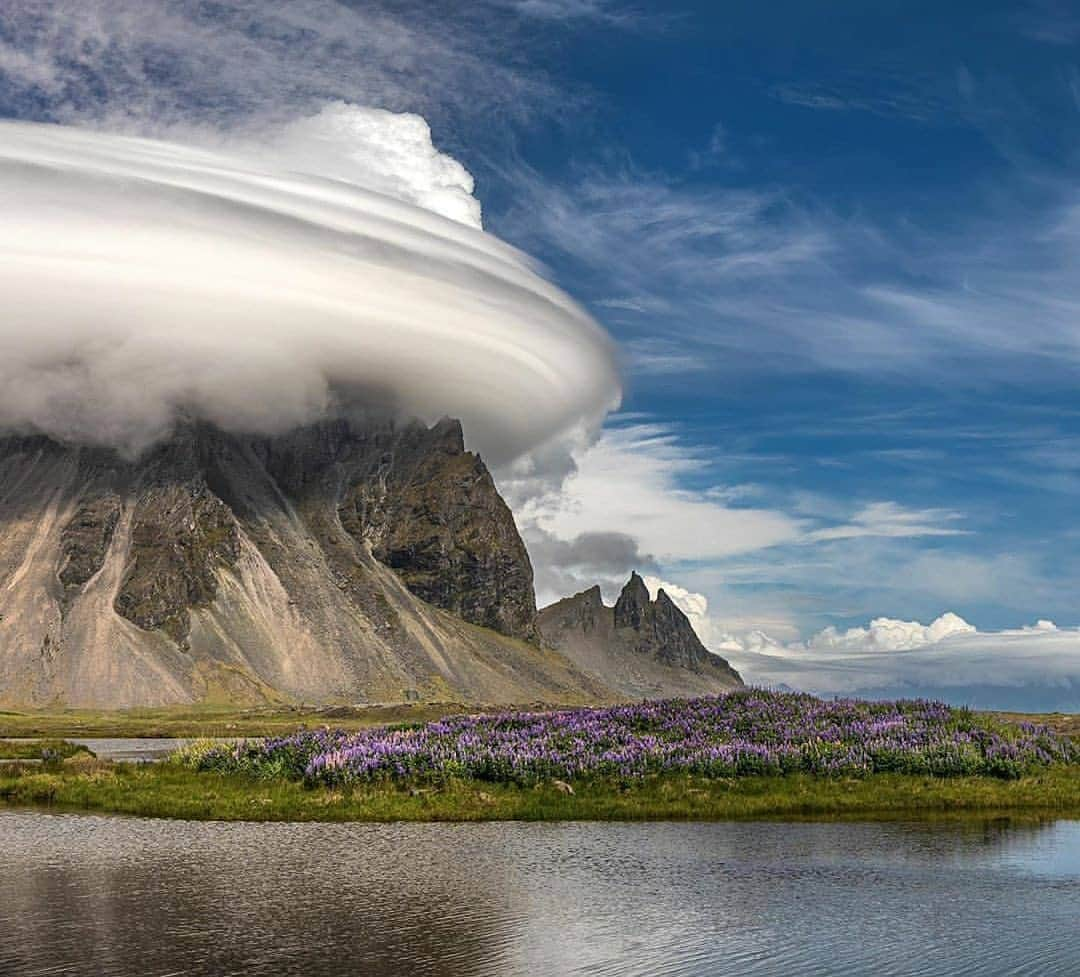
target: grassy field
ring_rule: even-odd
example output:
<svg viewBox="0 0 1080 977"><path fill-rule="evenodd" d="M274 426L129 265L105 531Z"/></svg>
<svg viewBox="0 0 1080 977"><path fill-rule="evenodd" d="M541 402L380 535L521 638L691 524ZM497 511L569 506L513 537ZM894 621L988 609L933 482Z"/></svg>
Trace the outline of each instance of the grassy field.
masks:
<svg viewBox="0 0 1080 977"><path fill-rule="evenodd" d="M76 710L0 711L0 737L42 737L60 739L67 737L165 737L188 738L213 737L262 737L288 734L300 729L327 726L348 730L398 723L419 723L463 713L503 711L507 706L480 706L449 702L324 707L284 706L241 708L222 706L171 707L110 711ZM1080 715L997 713L1002 718L1013 722L1026 721L1046 725L1060 733L1080 737ZM521 706L529 709L559 708L553 704L534 703Z"/></svg>
<svg viewBox="0 0 1080 977"><path fill-rule="evenodd" d="M453 781L435 790L376 785L339 790L309 789L294 781L199 773L172 763L149 765L111 764L83 756L64 761L59 770L47 771L33 766L0 768L0 802L11 805L201 820L378 821L823 819L832 818L888 819L949 816L1080 817L1080 767L1056 767L1014 781L982 777L937 778L882 774L860 779L831 779L803 775L720 780L680 776L658 777L635 783L577 782L571 795L551 783L532 787Z"/></svg>
<svg viewBox="0 0 1080 977"><path fill-rule="evenodd" d="M287 734L302 728L314 728L328 725L348 730L404 722L424 722L463 712L483 711L485 707L446 702L429 703L326 707L280 706L241 708L222 706L201 706L105 711L82 710L0 711L0 737L130 737L139 738L162 737L192 738L207 737L260 737Z"/></svg>

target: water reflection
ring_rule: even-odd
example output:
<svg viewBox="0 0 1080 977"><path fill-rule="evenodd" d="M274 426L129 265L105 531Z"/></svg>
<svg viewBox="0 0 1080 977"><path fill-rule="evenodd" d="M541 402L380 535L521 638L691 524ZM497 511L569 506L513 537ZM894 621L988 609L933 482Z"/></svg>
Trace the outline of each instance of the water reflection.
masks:
<svg viewBox="0 0 1080 977"><path fill-rule="evenodd" d="M1080 973L1080 822L1018 828L999 821L968 825L748 824L228 825L26 813L0 813L0 974L162 975L166 974L457 975L846 975L1035 975Z"/></svg>

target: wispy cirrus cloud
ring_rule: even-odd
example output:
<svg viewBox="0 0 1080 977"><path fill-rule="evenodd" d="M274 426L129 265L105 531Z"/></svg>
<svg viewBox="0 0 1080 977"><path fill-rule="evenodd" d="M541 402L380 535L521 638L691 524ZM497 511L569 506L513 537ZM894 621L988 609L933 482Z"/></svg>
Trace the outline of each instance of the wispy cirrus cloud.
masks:
<svg viewBox="0 0 1080 977"><path fill-rule="evenodd" d="M1034 371L1047 381L1080 373L1080 190L1061 181L1039 184L1043 202L1033 210L997 195L989 211L947 231L907 220L886 225L867 216L845 217L784 190L704 187L625 168L615 175L592 172L557 184L524 171L514 175L518 201L497 222L507 233L550 258L561 258L574 289L629 340L660 334L672 355L679 346L717 371L746 370L750 356L773 372L810 369L891 377L916 369L922 385L968 386Z"/></svg>
<svg viewBox="0 0 1080 977"><path fill-rule="evenodd" d="M307 113L331 99L422 114L430 120L461 125L483 118L526 119L574 101L572 94L557 91L542 72L505 56L513 21L469 8L434 18L423 4L372 2L361 6L326 0L229 0L208 5L159 0L22 0L5 6L0 37L0 109L6 114L50 121L91 123L151 135L174 134L178 128L264 126Z"/></svg>
<svg viewBox="0 0 1080 977"><path fill-rule="evenodd" d="M897 77L885 72L875 74L847 77L829 82L776 84L769 89L771 96L779 102L812 110L831 112L865 112L880 116L901 118L924 123L937 123L956 119L960 104L957 90L951 79Z"/></svg>
<svg viewBox="0 0 1080 977"><path fill-rule="evenodd" d="M916 510L908 509L892 501L878 501L862 506L846 523L814 530L805 538L810 542L867 537L908 538L931 536L948 536L963 535L967 531L951 526L955 522L964 518L963 514L953 511L935 508Z"/></svg>
<svg viewBox="0 0 1080 977"><path fill-rule="evenodd" d="M553 22L572 22L585 21L629 29L638 29L646 26L659 24L663 21L659 15L644 11L641 7L627 4L616 0L487 0L491 5L508 9L524 17Z"/></svg>

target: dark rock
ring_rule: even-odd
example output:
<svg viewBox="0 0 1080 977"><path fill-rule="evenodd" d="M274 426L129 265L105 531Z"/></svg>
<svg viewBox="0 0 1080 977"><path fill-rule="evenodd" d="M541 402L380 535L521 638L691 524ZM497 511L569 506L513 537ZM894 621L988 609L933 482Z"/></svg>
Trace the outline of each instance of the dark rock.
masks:
<svg viewBox="0 0 1080 977"><path fill-rule="evenodd" d="M61 564L58 570L58 576L67 593L81 587L101 569L121 512L121 501L116 495L108 494L85 501L61 532Z"/></svg>
<svg viewBox="0 0 1080 977"><path fill-rule="evenodd" d="M616 628L628 628L636 630L640 630L652 606L650 595L644 581L635 571L621 592L614 608L614 620Z"/></svg>
<svg viewBox="0 0 1080 977"><path fill-rule="evenodd" d="M499 494L483 460L465 450L460 422L444 419L429 430L414 424L381 442L362 478L355 479L341 507L342 524L355 537L367 541L376 559L395 570L413 593L430 603L497 632L535 642L538 637L532 567L510 511Z"/></svg>
<svg viewBox="0 0 1080 977"><path fill-rule="evenodd" d="M240 529L228 507L209 491L202 479L186 484L159 484L146 489L135 504L132 522L130 565L113 603L117 612L144 630L162 629L180 643L188 636L190 609L207 606L217 594L216 569L235 565L240 551Z"/></svg>

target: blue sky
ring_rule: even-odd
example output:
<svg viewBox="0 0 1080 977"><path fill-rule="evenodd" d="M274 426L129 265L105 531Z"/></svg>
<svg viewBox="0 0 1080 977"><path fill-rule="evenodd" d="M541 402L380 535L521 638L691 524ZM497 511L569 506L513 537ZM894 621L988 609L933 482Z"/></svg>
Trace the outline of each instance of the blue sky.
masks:
<svg viewBox="0 0 1080 977"><path fill-rule="evenodd" d="M214 4L25 0L0 23L0 116L94 127L206 144L267 133L340 103L422 114L433 141L474 175L487 230L527 251L616 338L625 373L623 407L597 432L497 473L531 548L542 601L600 580L609 596L633 567L670 586L715 647L742 647L757 630L780 646L885 617L927 622L950 610L985 632L1010 632L976 662L1035 639L1022 629L1041 619L1080 628L1080 399L1076 394L1080 363L1080 14L1067 2L624 3L620 0L474 0L470 3L237 0ZM1057 661L1080 641L1059 634L1047 656ZM848 645L874 643L872 630L853 632Z"/></svg>
<svg viewBox="0 0 1080 977"><path fill-rule="evenodd" d="M1080 113L1080 34L1067 6L1002 4L827 4L675 4L653 17L643 5L619 22L617 5L564 3L537 25L545 70L587 107L524 133L486 175L464 146L456 148L478 174L489 227L541 257L622 343L629 364L625 409L671 427L704 460L684 481L689 487L742 486L737 502L813 517L849 517L865 505L886 502L927 515L910 534L768 550L703 566L694 560L664 570L704 589L721 576L745 593L782 592L798 624L859 622L875 614L927 618L950 608L987 628L1011 627L1042 617L1078 624L1077 491L1080 484L1080 402L1077 398L1076 136Z"/></svg>

